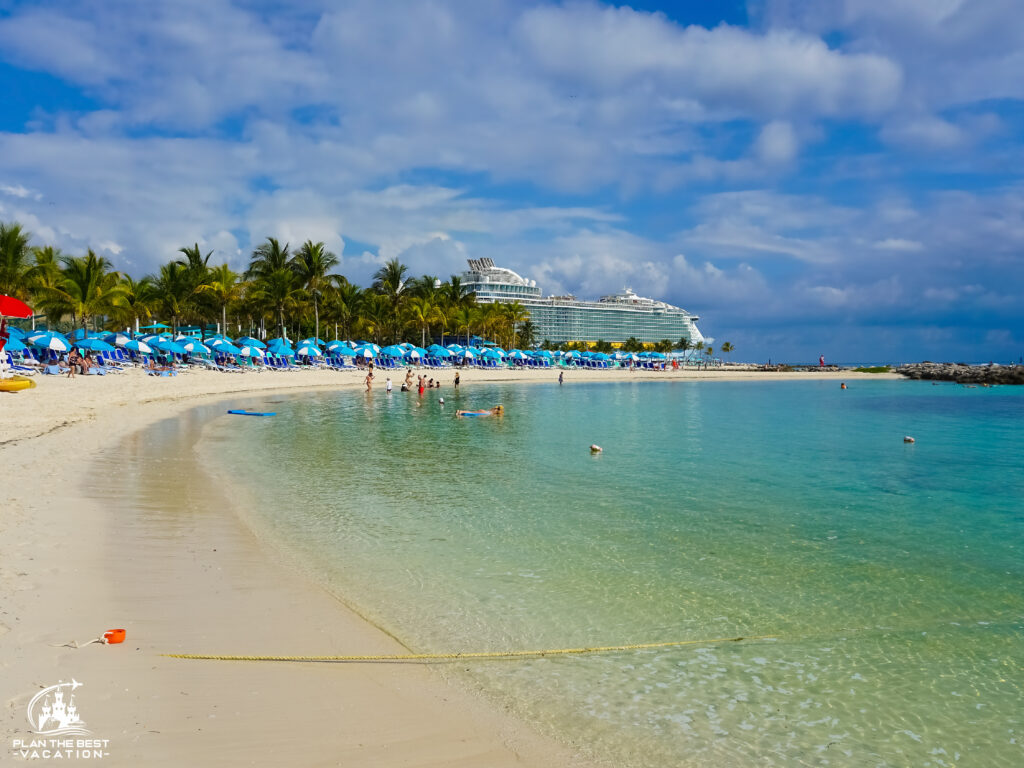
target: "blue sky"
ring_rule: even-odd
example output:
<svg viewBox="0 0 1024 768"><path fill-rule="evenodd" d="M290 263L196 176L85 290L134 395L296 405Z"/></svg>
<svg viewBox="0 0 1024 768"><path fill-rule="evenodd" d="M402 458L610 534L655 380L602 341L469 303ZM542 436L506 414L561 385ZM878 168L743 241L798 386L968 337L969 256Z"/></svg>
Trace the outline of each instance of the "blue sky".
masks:
<svg viewBox="0 0 1024 768"><path fill-rule="evenodd" d="M546 290L592 297L628 286L699 313L705 334L736 345L735 359L844 360L1016 360L1024 351L1024 17L1016 0L790 0L609 4L473 0L462 2L284 2L192 0L169 2L0 2L0 219L21 221L37 238L76 254L91 246L137 277L195 241L238 268L264 237L324 240L342 259L341 272L362 285L383 260L398 256L418 275L460 272L467 257L488 256L538 281Z"/></svg>

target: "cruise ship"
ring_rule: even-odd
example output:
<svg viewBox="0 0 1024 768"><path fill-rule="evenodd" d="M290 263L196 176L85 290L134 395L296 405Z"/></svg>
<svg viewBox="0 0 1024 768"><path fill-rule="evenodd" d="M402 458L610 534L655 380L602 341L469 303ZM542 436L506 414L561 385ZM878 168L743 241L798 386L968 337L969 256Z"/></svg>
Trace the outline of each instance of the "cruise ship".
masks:
<svg viewBox="0 0 1024 768"><path fill-rule="evenodd" d="M603 340L618 346L632 337L647 345L665 339L676 342L685 337L695 344L706 341L696 325L699 318L678 307L659 301L639 296L627 288L620 293L601 297L598 301L579 300L573 295L543 297L542 292L534 280L529 280L509 269L495 266L491 258L468 259L469 270L460 276L465 290L474 292L479 303L503 303L520 302L529 313L536 341L546 340L554 344L569 342L593 343Z"/></svg>

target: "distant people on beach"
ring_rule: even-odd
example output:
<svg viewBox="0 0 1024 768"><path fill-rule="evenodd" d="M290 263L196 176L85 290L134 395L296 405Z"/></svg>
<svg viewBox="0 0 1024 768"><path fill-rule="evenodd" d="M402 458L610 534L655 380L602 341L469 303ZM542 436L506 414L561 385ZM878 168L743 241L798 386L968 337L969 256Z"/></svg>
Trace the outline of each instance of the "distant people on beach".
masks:
<svg viewBox="0 0 1024 768"><path fill-rule="evenodd" d="M81 358L80 357L77 349L72 348L67 357L67 370L68 368L67 378L74 378L77 369ZM62 364L60 367L64 367Z"/></svg>

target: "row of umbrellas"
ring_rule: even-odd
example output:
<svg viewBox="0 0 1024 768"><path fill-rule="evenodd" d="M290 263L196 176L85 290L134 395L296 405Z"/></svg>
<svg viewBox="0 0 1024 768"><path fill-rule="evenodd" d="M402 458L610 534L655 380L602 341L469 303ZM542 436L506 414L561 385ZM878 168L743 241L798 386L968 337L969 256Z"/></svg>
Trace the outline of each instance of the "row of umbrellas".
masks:
<svg viewBox="0 0 1024 768"><path fill-rule="evenodd" d="M629 353L620 351L612 354L586 351L554 352L546 350L504 350L498 347L481 348L456 344L445 346L434 344L425 349L409 343L381 347L373 343L336 340L328 342L312 337L301 340L295 347L287 338L275 338L266 343L256 338L245 336L234 339L218 334L201 340L185 335L174 337L169 333L149 334L135 337L122 333L89 333L78 329L69 337L59 332L41 329L28 332L10 327L11 337L6 347L11 351L21 351L27 346L64 352L74 347L99 352L111 352L117 347L148 355L155 351L178 354L209 355L214 353L231 356L262 357L266 355L322 357L325 349L331 356L371 359L378 357L415 360L426 357L437 358L509 360L537 359L558 357L567 360L621 361L664 360L667 356L656 352ZM152 330L167 327L160 324L146 328Z"/></svg>

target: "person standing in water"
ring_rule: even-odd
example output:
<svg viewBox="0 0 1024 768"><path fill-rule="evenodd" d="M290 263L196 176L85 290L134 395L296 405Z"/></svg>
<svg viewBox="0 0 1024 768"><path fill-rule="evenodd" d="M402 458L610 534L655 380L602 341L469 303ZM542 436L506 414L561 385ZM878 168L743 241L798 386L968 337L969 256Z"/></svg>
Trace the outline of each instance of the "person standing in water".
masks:
<svg viewBox="0 0 1024 768"><path fill-rule="evenodd" d="M372 390L373 375L372 371L367 373L365 380L366 387L366 391L369 392Z"/></svg>
<svg viewBox="0 0 1024 768"><path fill-rule="evenodd" d="M563 384L564 377L564 373L565 372L561 371L559 372L558 381L559 385Z"/></svg>
<svg viewBox="0 0 1024 768"><path fill-rule="evenodd" d="M454 379L454 389L458 389L460 382L460 372L456 371Z"/></svg>
<svg viewBox="0 0 1024 768"><path fill-rule="evenodd" d="M390 377L389 376L386 380L386 384L385 388L387 393L389 394L392 392L393 386L392 381Z"/></svg>

